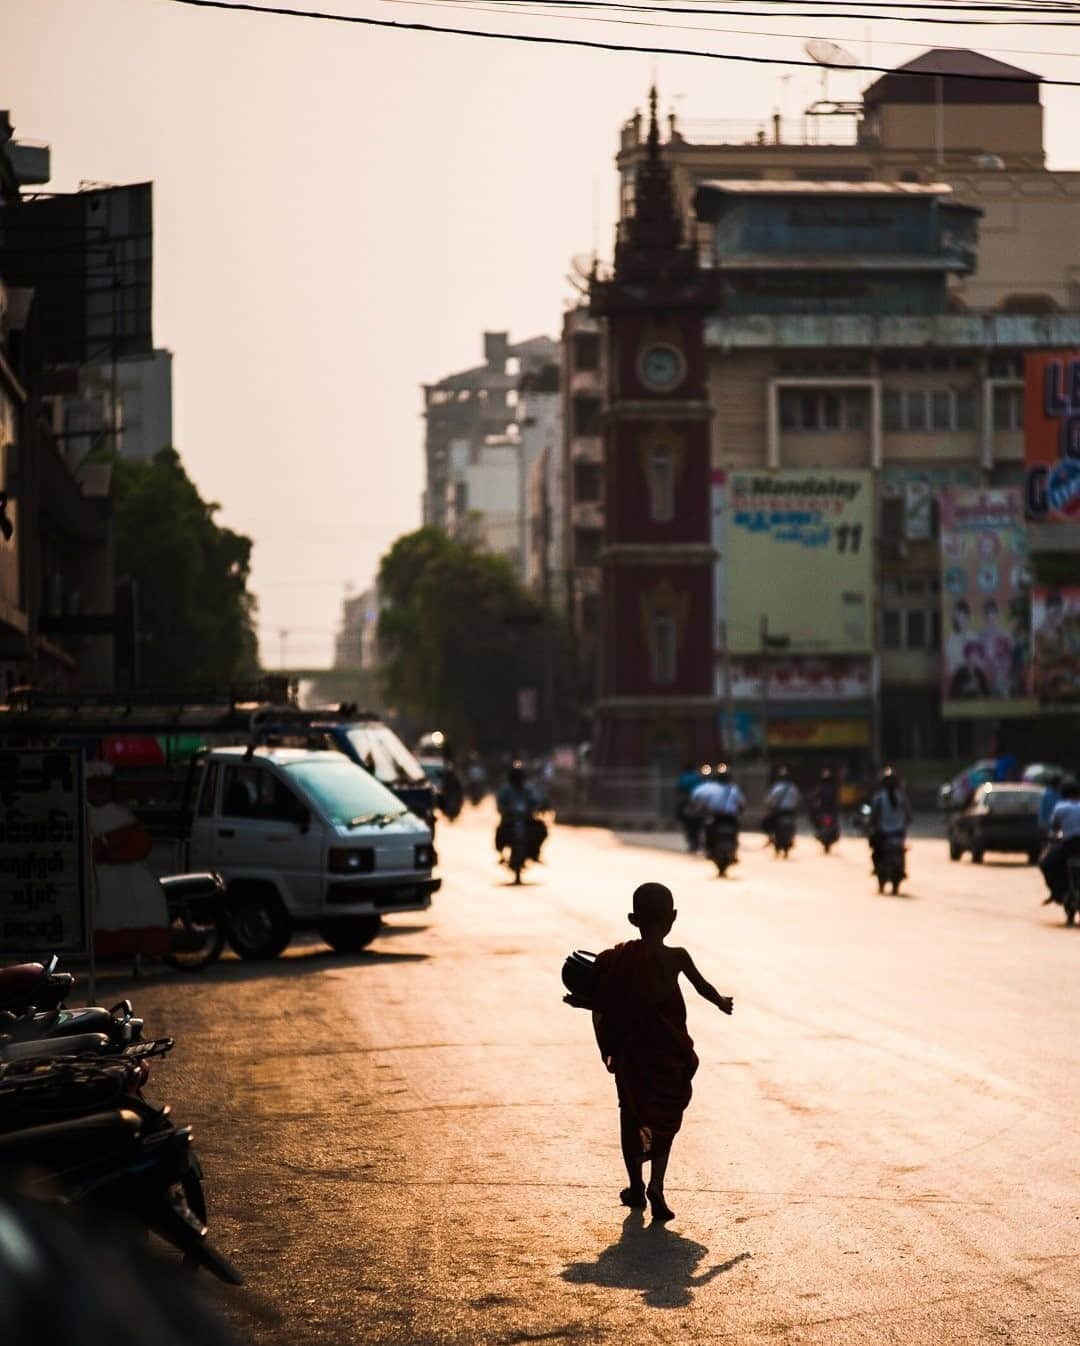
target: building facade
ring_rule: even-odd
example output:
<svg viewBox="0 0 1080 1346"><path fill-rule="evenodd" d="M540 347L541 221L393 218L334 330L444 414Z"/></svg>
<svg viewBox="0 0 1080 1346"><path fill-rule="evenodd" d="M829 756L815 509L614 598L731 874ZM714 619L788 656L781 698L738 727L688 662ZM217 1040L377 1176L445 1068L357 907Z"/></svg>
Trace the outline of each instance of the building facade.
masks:
<svg viewBox="0 0 1080 1346"><path fill-rule="evenodd" d="M521 376L533 374L558 360L557 344L547 337L538 337L519 343L511 343L506 332L484 333L484 364L448 376L434 384L424 385L425 451L426 472L422 516L425 524L453 533L476 506L469 503L468 470L475 468L485 446L493 439L518 435L518 387ZM492 469L498 474L500 458L490 456Z"/></svg>
<svg viewBox="0 0 1080 1346"><path fill-rule="evenodd" d="M627 767L697 754L699 744L847 763L859 770L875 759L953 756L991 747L1001 721L942 693L943 646L966 638L941 586L958 578L942 561L941 510L957 491L1018 492L1023 483L1025 357L1080 346L1080 307L1071 274L1080 256L1080 201L1073 176L1044 169L1037 79L968 52L949 55L963 73L948 73L942 53L930 53L869 88L851 144L700 144L684 138L674 124L662 149L655 110L644 136L639 117L625 127L619 157L624 191L613 282L594 286L592 312L606 332L606 512L603 548L603 628L595 752L601 764ZM667 174L673 220L682 219L689 246L680 249L677 223L668 228L666 259L654 251L651 275L634 271L632 247L656 221L660 163ZM657 423L657 402L686 403L685 445L671 459L691 468L689 497L666 484L675 434ZM647 566L660 559L657 508L691 568L680 576L669 551L670 591ZM700 649L679 641L680 612L688 629L708 628L710 687L699 690ZM644 391L649 350L672 348L653 373L674 380L668 397ZM692 449L699 431L707 445L705 477ZM620 728L636 697L637 730ZM695 565L710 556L708 593ZM1000 717L1021 709L1020 701L995 706ZM617 301L631 293L643 307Z"/></svg>

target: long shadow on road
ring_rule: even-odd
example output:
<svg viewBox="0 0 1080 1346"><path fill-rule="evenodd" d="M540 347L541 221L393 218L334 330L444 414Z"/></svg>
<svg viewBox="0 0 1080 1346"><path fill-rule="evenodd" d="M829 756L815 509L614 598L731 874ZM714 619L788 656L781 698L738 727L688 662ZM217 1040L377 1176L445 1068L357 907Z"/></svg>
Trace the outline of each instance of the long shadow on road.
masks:
<svg viewBox="0 0 1080 1346"><path fill-rule="evenodd" d="M566 1282L640 1291L644 1305L662 1309L684 1308L692 1302L693 1289L705 1285L752 1256L745 1252L698 1272L699 1266L709 1251L704 1245L685 1238L659 1223L646 1224L641 1212L631 1212L624 1221L619 1239L599 1254L594 1262L570 1263L561 1274Z"/></svg>

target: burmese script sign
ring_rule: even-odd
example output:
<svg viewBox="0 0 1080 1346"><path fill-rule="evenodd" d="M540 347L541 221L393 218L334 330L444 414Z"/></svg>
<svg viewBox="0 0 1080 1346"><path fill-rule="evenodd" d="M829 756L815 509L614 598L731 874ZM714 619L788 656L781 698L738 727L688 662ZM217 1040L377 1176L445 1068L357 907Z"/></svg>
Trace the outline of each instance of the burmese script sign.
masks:
<svg viewBox="0 0 1080 1346"><path fill-rule="evenodd" d="M63 748L19 751L0 750L0 958L44 955L53 952L88 953L90 937L84 770L82 752Z"/></svg>
<svg viewBox="0 0 1080 1346"><path fill-rule="evenodd" d="M1024 417L1026 495L1027 516L1033 521L1050 523L1080 522L1080 351L1029 354L1025 360L1025 394Z"/></svg>
<svg viewBox="0 0 1080 1346"><path fill-rule="evenodd" d="M727 556L726 575L729 648L733 653L844 654L868 653L872 650L873 490L871 473L863 470L786 469L773 471L735 470L728 477Z"/></svg>

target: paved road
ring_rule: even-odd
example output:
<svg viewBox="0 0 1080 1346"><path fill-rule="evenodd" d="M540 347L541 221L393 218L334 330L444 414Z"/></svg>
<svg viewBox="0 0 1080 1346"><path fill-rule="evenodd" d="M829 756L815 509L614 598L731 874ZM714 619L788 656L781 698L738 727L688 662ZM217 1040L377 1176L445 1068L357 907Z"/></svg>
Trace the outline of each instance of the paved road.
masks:
<svg viewBox="0 0 1080 1346"><path fill-rule="evenodd" d="M828 858L804 838L788 863L751 849L726 881L659 839L560 829L523 889L509 888L491 853L485 812L440 832L446 885L429 915L397 918L365 957L340 958L312 944L269 966L227 962L202 979L153 978L136 993L150 1026L174 1028L181 1044L155 1081L183 1119L194 1119L209 1174L215 1237L250 1274L251 1296L233 1311L253 1340L276 1343L770 1342L855 1343L1061 1343L1080 1339L1078 1127L1080 1112L1080 932L1064 929L1058 909L1041 908L1038 874L1020 863L949 864L941 841L916 840L903 897L877 896L862 842L846 841ZM629 892L645 878L669 882L678 896L678 934L719 989L737 998L732 1020L694 998L689 1023L702 1061L686 1123L673 1152L667 1191L678 1218L666 1228L623 1210L613 1088L596 1056L587 1015L560 1004L559 966L572 947L599 948L625 936Z"/></svg>

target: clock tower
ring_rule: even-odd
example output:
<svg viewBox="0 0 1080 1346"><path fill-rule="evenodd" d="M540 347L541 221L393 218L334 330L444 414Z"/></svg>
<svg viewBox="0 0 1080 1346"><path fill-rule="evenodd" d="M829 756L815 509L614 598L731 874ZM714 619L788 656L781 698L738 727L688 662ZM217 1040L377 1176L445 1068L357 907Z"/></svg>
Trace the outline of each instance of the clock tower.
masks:
<svg viewBox="0 0 1080 1346"><path fill-rule="evenodd" d="M620 222L611 279L593 279L590 309L605 320L608 381L604 447L605 489L601 650L594 738L594 762L600 767L678 766L684 759L709 760L719 748L714 680L710 455L710 411L707 398L704 317L715 304L692 245L685 242L670 175L661 153L655 88L651 90L647 153L636 174L633 213Z"/></svg>

